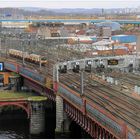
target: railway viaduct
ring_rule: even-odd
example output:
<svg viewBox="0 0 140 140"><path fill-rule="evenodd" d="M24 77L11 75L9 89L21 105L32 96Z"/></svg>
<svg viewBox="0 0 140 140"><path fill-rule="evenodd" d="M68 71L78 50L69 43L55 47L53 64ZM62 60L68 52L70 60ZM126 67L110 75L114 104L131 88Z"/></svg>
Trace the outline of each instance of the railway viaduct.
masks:
<svg viewBox="0 0 140 140"><path fill-rule="evenodd" d="M24 77L24 84L28 86L41 94L45 95L49 99L55 102L56 102L56 132L59 133L63 132L67 132L69 127L70 121L70 119L74 121L78 124L89 134L94 138L138 138L136 131L129 127L126 122L114 116L105 109L99 106L94 102L93 102L88 98L87 97L82 95L68 87L68 86L61 82L58 83L58 82L54 79L58 77L54 77L53 82L53 87L49 86L47 86L46 80L46 76L37 71L32 70L32 69L27 66L22 66L24 65L8 60L4 62L5 69L9 71L15 72Z"/></svg>

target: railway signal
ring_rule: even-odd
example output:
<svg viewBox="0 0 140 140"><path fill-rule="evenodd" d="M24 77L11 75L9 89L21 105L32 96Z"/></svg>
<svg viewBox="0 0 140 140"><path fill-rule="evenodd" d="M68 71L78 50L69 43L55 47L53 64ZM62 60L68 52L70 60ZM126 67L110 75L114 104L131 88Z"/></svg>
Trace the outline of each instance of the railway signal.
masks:
<svg viewBox="0 0 140 140"><path fill-rule="evenodd" d="M73 72L78 73L79 73L80 67L79 62L76 62L73 66L73 70L72 68Z"/></svg>
<svg viewBox="0 0 140 140"><path fill-rule="evenodd" d="M66 73L67 71L67 66L65 62L63 65L60 65L58 71L61 73Z"/></svg>
<svg viewBox="0 0 140 140"><path fill-rule="evenodd" d="M85 67L85 71L87 72L91 72L91 69L92 61L87 61Z"/></svg>

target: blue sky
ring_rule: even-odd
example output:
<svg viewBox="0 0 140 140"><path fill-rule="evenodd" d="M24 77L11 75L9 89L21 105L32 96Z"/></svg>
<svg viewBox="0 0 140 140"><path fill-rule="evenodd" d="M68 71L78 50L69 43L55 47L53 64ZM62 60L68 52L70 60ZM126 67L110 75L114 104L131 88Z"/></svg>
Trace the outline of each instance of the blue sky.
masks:
<svg viewBox="0 0 140 140"><path fill-rule="evenodd" d="M58 8L56 9L63 8L124 8L128 7L133 8L140 6L140 0L108 0L0 0L0 7L34 7L51 8Z"/></svg>

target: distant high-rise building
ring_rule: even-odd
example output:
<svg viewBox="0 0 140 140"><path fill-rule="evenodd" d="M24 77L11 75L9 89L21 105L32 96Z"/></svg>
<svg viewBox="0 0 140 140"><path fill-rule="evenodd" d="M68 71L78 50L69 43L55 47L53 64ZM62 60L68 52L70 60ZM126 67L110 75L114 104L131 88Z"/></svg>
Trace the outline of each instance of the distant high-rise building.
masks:
<svg viewBox="0 0 140 140"><path fill-rule="evenodd" d="M2 29L2 22L0 22L0 33Z"/></svg>
<svg viewBox="0 0 140 140"><path fill-rule="evenodd" d="M140 6L138 6L137 9L137 13L140 13Z"/></svg>
<svg viewBox="0 0 140 140"><path fill-rule="evenodd" d="M102 15L104 15L104 9L102 9Z"/></svg>
<svg viewBox="0 0 140 140"><path fill-rule="evenodd" d="M125 8L125 14L129 14L130 13L130 9L129 8Z"/></svg>

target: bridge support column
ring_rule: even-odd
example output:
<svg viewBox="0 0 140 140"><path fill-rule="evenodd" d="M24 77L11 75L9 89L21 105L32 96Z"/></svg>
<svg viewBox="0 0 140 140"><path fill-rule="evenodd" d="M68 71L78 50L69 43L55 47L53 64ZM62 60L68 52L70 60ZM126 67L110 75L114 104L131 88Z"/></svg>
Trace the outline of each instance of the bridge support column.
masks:
<svg viewBox="0 0 140 140"><path fill-rule="evenodd" d="M64 107L63 102L62 96L61 98L59 95L56 95L56 129L55 130L56 138L60 136L61 135L65 134L69 134L70 131L69 130L70 123L71 123L69 119L64 111Z"/></svg>
<svg viewBox="0 0 140 140"><path fill-rule="evenodd" d="M70 128L71 121L68 117L66 113L64 111L63 114L64 118L63 123L63 132L68 134L69 132L70 134L69 126Z"/></svg>
<svg viewBox="0 0 140 140"><path fill-rule="evenodd" d="M38 135L36 134L44 133L45 131L45 105L44 103L46 102L42 101L31 101L31 109L30 124L30 134L33 134Z"/></svg>
<svg viewBox="0 0 140 140"><path fill-rule="evenodd" d="M59 132L57 133L62 132L62 125L64 117L63 116L63 99L58 95L56 95L56 131L55 129L56 133Z"/></svg>

